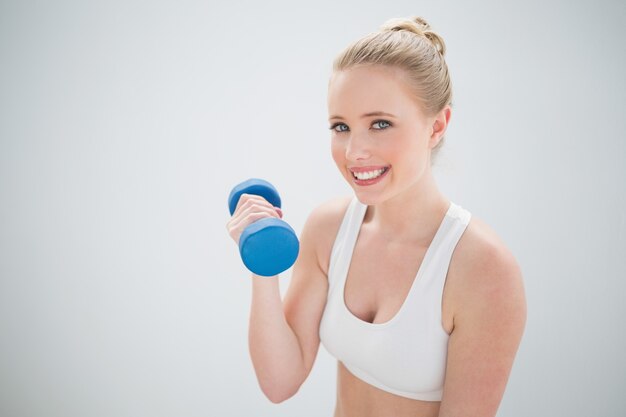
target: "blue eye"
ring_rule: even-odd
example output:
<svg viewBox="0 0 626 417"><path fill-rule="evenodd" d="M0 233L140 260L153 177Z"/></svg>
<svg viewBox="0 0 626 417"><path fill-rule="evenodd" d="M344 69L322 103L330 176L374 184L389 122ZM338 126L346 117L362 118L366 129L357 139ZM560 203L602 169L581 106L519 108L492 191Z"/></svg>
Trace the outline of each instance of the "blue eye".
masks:
<svg viewBox="0 0 626 417"><path fill-rule="evenodd" d="M378 124L381 123L389 125L387 127L383 127L377 130L383 130L392 125L387 121L385 120L378 120L374 122L374 124Z"/></svg>
<svg viewBox="0 0 626 417"><path fill-rule="evenodd" d="M344 126L348 127L345 124L341 123L336 123L334 124L328 129L333 130L334 130L338 132L342 132L346 130L336 130L335 128L338 126Z"/></svg>

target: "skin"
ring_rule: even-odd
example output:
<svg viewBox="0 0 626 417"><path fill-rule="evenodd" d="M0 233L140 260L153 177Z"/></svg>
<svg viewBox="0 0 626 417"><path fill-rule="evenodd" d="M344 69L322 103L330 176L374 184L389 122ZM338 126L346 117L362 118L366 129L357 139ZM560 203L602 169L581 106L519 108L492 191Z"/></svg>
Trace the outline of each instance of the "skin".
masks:
<svg viewBox="0 0 626 417"><path fill-rule="evenodd" d="M434 116L426 115L410 95L402 70L379 66L356 67L333 74L329 84L328 101L332 156L340 172L360 201L368 206L357 240L346 283L344 302L353 314L365 321L380 323L390 320L403 303L425 253L451 201L439 191L431 171L431 152L445 132L451 113L449 105ZM362 416L416 416L421 417L494 416L501 401L526 323L526 299L520 267L511 253L493 230L473 214L452 255L442 299L442 326L450 334L443 401L422 401L405 398L380 390L355 377L338 361L335 417ZM326 301L330 252L351 196L326 201L311 212L300 236L300 253L293 267L290 285L283 301L278 288L279 277L252 277L252 301L249 332L249 349L260 387L272 402L279 403L294 395L310 373L319 348L319 326ZM267 216L282 217L282 213L261 198L243 194L227 228L236 243L242 230L253 221ZM389 167L382 181L368 187L356 185L349 167ZM394 116L361 116L374 111L384 111Z"/></svg>

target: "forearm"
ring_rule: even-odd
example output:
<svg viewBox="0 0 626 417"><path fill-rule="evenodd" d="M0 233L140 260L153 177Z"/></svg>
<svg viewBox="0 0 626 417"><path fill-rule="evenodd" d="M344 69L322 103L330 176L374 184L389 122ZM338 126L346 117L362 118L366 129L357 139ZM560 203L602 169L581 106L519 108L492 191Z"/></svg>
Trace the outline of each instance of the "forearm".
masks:
<svg viewBox="0 0 626 417"><path fill-rule="evenodd" d="M252 275L252 300L249 327L249 344L250 354L261 389L272 402L280 402L292 396L298 390L306 375L301 349L298 339L286 320L279 289L278 276L270 277L263 277Z"/></svg>

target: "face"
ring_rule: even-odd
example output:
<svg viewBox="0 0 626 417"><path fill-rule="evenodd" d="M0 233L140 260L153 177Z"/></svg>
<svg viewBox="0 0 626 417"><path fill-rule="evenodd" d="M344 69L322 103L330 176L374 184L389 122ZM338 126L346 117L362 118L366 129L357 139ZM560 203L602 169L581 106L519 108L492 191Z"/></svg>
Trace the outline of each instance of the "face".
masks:
<svg viewBox="0 0 626 417"><path fill-rule="evenodd" d="M357 197L363 204L374 205L407 191L416 185L430 167L430 153L445 129L437 118L426 117L411 96L403 78L402 70L378 66L353 68L333 74L329 84L328 103L332 156L340 172L354 190ZM387 114L373 114L380 111Z"/></svg>

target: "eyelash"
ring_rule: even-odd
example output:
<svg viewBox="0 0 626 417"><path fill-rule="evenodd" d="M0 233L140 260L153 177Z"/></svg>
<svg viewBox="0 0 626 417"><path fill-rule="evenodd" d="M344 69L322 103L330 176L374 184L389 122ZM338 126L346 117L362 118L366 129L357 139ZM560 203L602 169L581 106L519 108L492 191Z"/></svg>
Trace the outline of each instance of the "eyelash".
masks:
<svg viewBox="0 0 626 417"><path fill-rule="evenodd" d="M384 120L376 120L372 123L374 124L383 122L387 124L388 124L388 126L383 128L375 129L376 130L384 130L392 126L393 126L390 121ZM339 133L345 132L347 130L340 131L336 131L335 128L340 125L345 125L344 123L338 122L329 127L329 130Z"/></svg>

